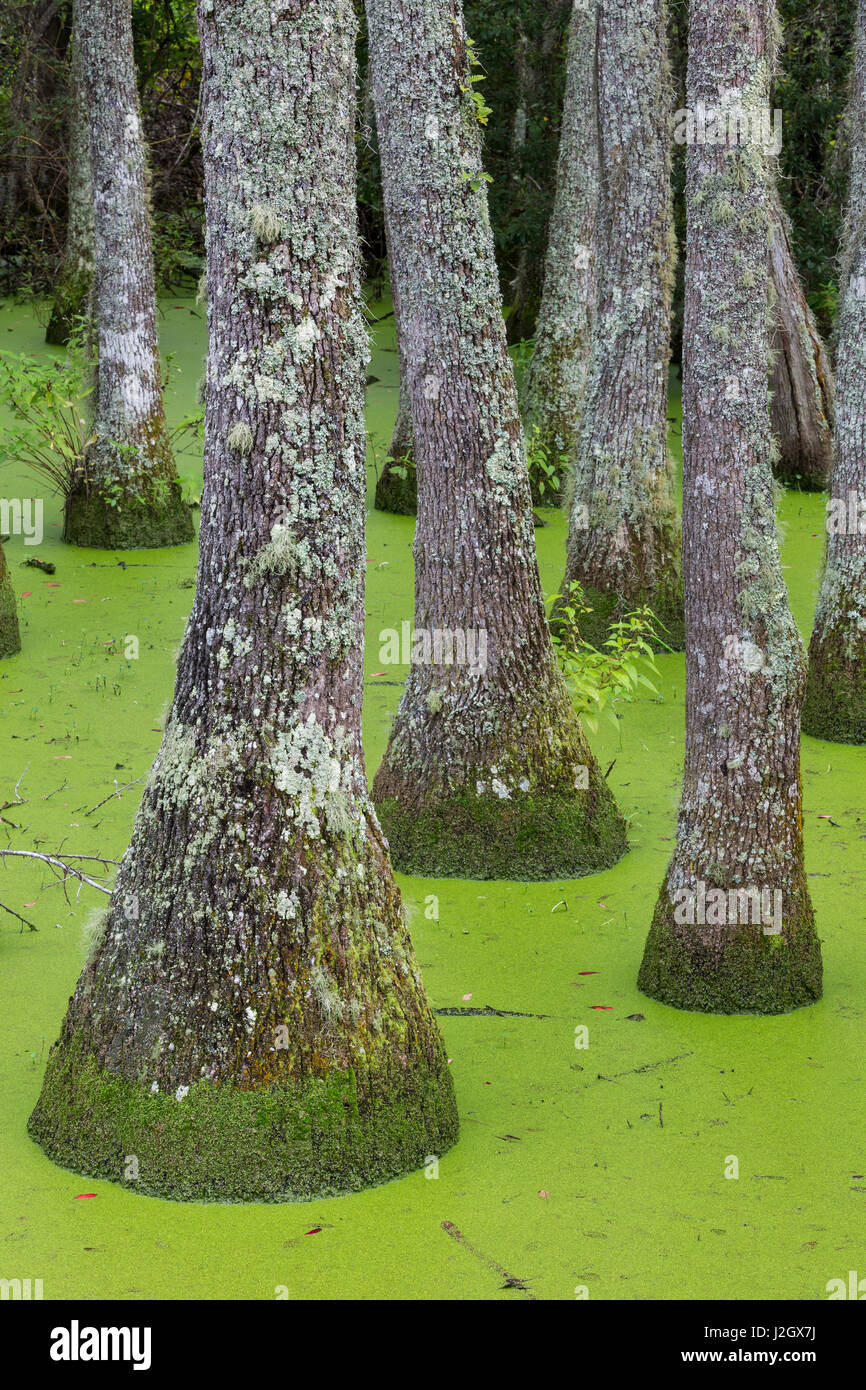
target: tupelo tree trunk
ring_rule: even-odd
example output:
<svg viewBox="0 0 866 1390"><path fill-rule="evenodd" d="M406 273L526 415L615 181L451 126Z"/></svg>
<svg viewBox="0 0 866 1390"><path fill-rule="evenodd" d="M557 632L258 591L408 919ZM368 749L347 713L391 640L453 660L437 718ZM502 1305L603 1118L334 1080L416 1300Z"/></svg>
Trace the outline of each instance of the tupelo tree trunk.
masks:
<svg viewBox="0 0 866 1390"><path fill-rule="evenodd" d="M76 15L82 94L89 122L89 150L93 185L96 260L95 303L98 343L98 361L94 436L78 484L67 499L64 539L78 545L124 549L172 545L193 539L191 514L181 495L164 414L157 338L155 289L146 186L145 153L134 70L130 0L77 0Z"/></svg>
<svg viewBox="0 0 866 1390"><path fill-rule="evenodd" d="M399 515L415 515L417 511L417 485L411 403L406 384L405 355L399 307L399 293L391 270L391 284L400 372L398 411L384 469L378 480L375 495L375 505L377 509ZM392 263L392 243L386 207L384 211L389 267ZM372 83L369 96L372 102Z"/></svg>
<svg viewBox="0 0 866 1390"><path fill-rule="evenodd" d="M67 235L65 248L56 286L52 313L46 333L46 343L64 345L82 318L90 318L95 261L93 193L90 165L88 123L81 90L80 59L74 37L70 47L71 60L70 71L71 101L67 174L68 192Z"/></svg>
<svg viewBox="0 0 866 1390"><path fill-rule="evenodd" d="M599 19L597 0L575 0L569 33L566 84L560 136L556 197L550 227L543 289L533 356L529 368L523 405L524 421L533 448L540 447L547 462L556 468L559 479L573 464L578 439L597 290L597 259L596 232L599 194L598 165L599 142L596 44Z"/></svg>
<svg viewBox="0 0 866 1390"><path fill-rule="evenodd" d="M686 751L676 848L658 899L637 983L647 995L680 1008L722 1013L780 1013L819 999L822 987L821 956L804 868L800 766L800 709L805 671L803 646L791 614L777 545L768 400L768 235L772 220L771 183L766 147L756 139L744 144L693 144L687 151L687 251L684 337L684 568L686 603ZM734 93L750 118L768 108L774 27L773 0L691 0L688 108L716 107L720 92Z"/></svg>
<svg viewBox="0 0 866 1390"><path fill-rule="evenodd" d="M623 822L580 727L553 652L538 575L528 478L512 366L507 350L461 5L455 0L368 0L367 15L383 178L418 463L418 517L414 549L416 634L410 670L389 744L372 789L397 867L408 872L474 878L540 878L586 873L614 863L626 848Z"/></svg>
<svg viewBox="0 0 866 1390"><path fill-rule="evenodd" d="M526 153L531 121L544 121L551 141L554 127L547 122L554 119L549 94L552 89L552 71L567 22L571 0L527 0L523 0L523 18L518 0L516 26L514 67L517 102L512 120L511 155L515 179L521 194L524 217L540 191L538 180L542 179L544 193L552 187L556 161L543 159L543 168L531 167ZM509 286L511 306L507 322L508 342L515 343L531 338L535 332L543 285L544 251L544 228L540 237L527 228L518 253L514 276Z"/></svg>
<svg viewBox="0 0 866 1390"><path fill-rule="evenodd" d="M403 515L415 515L417 510L417 486L411 406L403 375L401 371L398 411L385 465L377 483L375 495L375 505L378 510Z"/></svg>
<svg viewBox="0 0 866 1390"><path fill-rule="evenodd" d="M785 485L805 490L823 490L828 486L833 450L834 383L829 358L806 298L791 250L789 224L774 183L771 193L772 223L770 253L771 279L776 302L771 340L771 422L778 449L774 462L774 475Z"/></svg>
<svg viewBox="0 0 866 1390"><path fill-rule="evenodd" d="M15 595L2 543L0 540L0 659L10 656L20 651L21 646Z"/></svg>
<svg viewBox="0 0 866 1390"><path fill-rule="evenodd" d="M855 60L850 103L852 139L851 174L839 297L835 455L827 525L828 534L823 576L811 642L803 724L806 733L837 742L866 743L866 364L862 353L866 330L866 113L866 0L859 0Z"/></svg>
<svg viewBox="0 0 866 1390"><path fill-rule="evenodd" d="M667 629L665 639L669 646L682 648L683 632L680 530L673 490L673 471L667 448L667 394L675 247L670 176L671 102L664 0L607 0L599 6L598 52L599 210L599 290L576 459L563 596L579 581L592 614L581 626L581 635L596 646L604 643L609 625L637 606L648 604Z"/></svg>
<svg viewBox="0 0 866 1390"><path fill-rule="evenodd" d="M361 742L365 464L363 389L368 350L360 299L354 163L355 21L353 0L287 0L278 11L266 0L200 0L209 316L204 497L198 586L180 661L172 712L100 937L76 989L30 1128L47 1153L65 1165L167 1198L248 1201L296 1199L368 1186L416 1169L454 1143L457 1126L450 1073L419 975L384 840L368 795Z"/></svg>

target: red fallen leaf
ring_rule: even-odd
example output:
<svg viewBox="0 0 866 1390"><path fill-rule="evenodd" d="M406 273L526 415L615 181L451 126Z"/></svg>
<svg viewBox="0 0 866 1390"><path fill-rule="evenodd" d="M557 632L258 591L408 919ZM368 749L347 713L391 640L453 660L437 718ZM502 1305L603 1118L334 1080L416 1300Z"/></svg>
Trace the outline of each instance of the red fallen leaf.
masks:
<svg viewBox="0 0 866 1390"><path fill-rule="evenodd" d="M387 673L383 671L379 671L377 672L371 673L371 678L384 677Z"/></svg>
<svg viewBox="0 0 866 1390"><path fill-rule="evenodd" d="M590 1007L595 1010L609 1010L613 1008L613 1006L595 1005Z"/></svg>
<svg viewBox="0 0 866 1390"><path fill-rule="evenodd" d="M81 599L73 599L73 603L81 604L87 602L87 600Z"/></svg>
<svg viewBox="0 0 866 1390"><path fill-rule="evenodd" d="M25 907L32 907L37 905L37 900L33 900L35 901L29 902L24 904Z"/></svg>
<svg viewBox="0 0 866 1390"><path fill-rule="evenodd" d="M28 592L23 592L20 596L22 599L25 598L32 596L32 591L26 591Z"/></svg>
<svg viewBox="0 0 866 1390"><path fill-rule="evenodd" d="M45 587L56 589L60 587L60 585L56 583L48 583Z"/></svg>
<svg viewBox="0 0 866 1390"><path fill-rule="evenodd" d="M80 1194L76 1194L74 1200L86 1199L91 1198L96 1198L98 1194L92 1193L84 1193Z"/></svg>
<svg viewBox="0 0 866 1390"><path fill-rule="evenodd" d="M581 976L590 976L596 974L600 972L586 970L588 971L583 971L577 973Z"/></svg>
<svg viewBox="0 0 866 1390"><path fill-rule="evenodd" d="M320 1233L323 1228L319 1227L310 1229L304 1234L309 1235Z"/></svg>

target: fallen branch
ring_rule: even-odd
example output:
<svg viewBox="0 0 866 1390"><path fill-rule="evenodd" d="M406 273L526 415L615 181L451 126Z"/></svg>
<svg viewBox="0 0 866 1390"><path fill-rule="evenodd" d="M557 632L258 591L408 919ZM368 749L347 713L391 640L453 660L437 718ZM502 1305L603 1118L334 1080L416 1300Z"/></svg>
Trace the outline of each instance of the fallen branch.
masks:
<svg viewBox="0 0 866 1390"><path fill-rule="evenodd" d="M22 923L23 925L28 927L30 931L37 932L38 928L27 919L8 907L0 901L0 909L12 916Z"/></svg>
<svg viewBox="0 0 866 1390"><path fill-rule="evenodd" d="M84 813L86 817L91 815L116 796L118 799L122 799L121 793L142 782L145 778L142 776L129 783L119 787L115 778L115 790L108 796ZM80 806L75 812L83 810Z"/></svg>
<svg viewBox="0 0 866 1390"><path fill-rule="evenodd" d="M65 889L69 878L75 879L82 885L87 885L109 896L113 890L102 882L74 866L70 861L98 863L107 868L117 868L120 862L93 855L70 854L63 858L35 851L0 849L0 859L5 864L6 857L13 857L36 860L44 864L52 870L56 879Z"/></svg>

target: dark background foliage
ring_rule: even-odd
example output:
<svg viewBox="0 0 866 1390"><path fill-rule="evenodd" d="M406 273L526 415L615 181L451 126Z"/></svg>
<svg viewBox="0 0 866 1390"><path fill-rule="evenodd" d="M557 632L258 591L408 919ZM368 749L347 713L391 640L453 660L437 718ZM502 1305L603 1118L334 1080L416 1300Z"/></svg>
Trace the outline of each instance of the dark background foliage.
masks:
<svg viewBox="0 0 866 1390"><path fill-rule="evenodd" d="M466 0L467 23L485 76L481 89L491 111L485 134L491 215L505 301L514 305L511 338L531 337L541 286L547 226L553 201L570 0ZM0 292L49 293L65 240L66 156L70 101L67 79L71 0L6 0L0 12ZM783 110L782 191L793 224L796 251L810 301L824 332L829 332L835 307L838 242L847 171L845 113L856 0L779 0L784 42L774 104ZM200 273L203 254L202 168L197 126L200 67L193 0L133 0L133 23L144 124L151 152L155 255L161 283L175 287ZM362 26L358 139L360 224L370 290L374 295L387 287L387 263L374 122L366 73L367 58ZM688 0L669 0L671 63L677 106L684 100ZM684 237L683 150L674 148L674 180L679 236Z"/></svg>

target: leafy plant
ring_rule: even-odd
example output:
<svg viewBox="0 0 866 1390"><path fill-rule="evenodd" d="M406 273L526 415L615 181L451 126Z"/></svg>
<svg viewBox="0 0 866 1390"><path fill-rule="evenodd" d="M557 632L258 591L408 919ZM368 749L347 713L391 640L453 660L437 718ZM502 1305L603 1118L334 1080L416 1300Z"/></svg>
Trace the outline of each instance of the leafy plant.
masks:
<svg viewBox="0 0 866 1390"><path fill-rule="evenodd" d="M665 645L659 633L660 623L647 605L638 608L611 624L608 637L599 651L582 639L580 632L581 620L594 610L587 604L581 584L574 580L567 585L563 594L554 595L550 602L557 605L557 628L552 637L560 666L574 698L577 711L583 722L593 733L597 732L600 718L607 715L617 728L617 704L622 701L631 703L643 688L658 696L659 692L650 676L659 677L651 641Z"/></svg>
<svg viewBox="0 0 866 1390"><path fill-rule="evenodd" d="M24 463L47 481L56 492L67 497L85 465L86 450L94 441L86 401L94 389L92 366L83 345L83 335L81 331L73 338L66 358L36 359L23 354L0 353L0 399L10 410L19 426L4 433L5 453Z"/></svg>
<svg viewBox="0 0 866 1390"><path fill-rule="evenodd" d="M477 119L481 125L486 126L493 111L487 104L481 92L475 89L475 84L480 84L486 80L486 74L482 71L470 71L469 86L461 86L461 91L470 96L475 106ZM465 42L468 62L470 70L481 69L482 65L478 55L474 40L467 35Z"/></svg>
<svg viewBox="0 0 866 1390"><path fill-rule="evenodd" d="M534 498L542 503L546 492L551 501L555 501L560 494L568 463L567 454L554 454L542 438L539 428L534 425L526 440L528 470Z"/></svg>
<svg viewBox="0 0 866 1390"><path fill-rule="evenodd" d="M46 479L55 492L66 498L87 474L87 452L98 436L92 431L92 413L87 403L95 388L95 367L88 346L87 330L83 320L69 343L66 357L36 359L25 354L0 353L0 401L7 406L19 426L4 432L4 452ZM168 434L173 450L182 454L191 440L200 441L203 431L203 411L199 410L183 418ZM116 507L127 491L119 480L102 479L101 488L109 504ZM163 389L168 381L172 363L169 359L163 375ZM121 452L135 453L129 444L118 446Z"/></svg>

